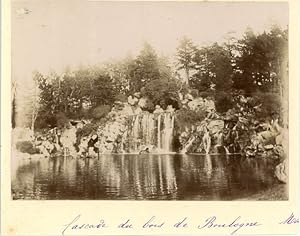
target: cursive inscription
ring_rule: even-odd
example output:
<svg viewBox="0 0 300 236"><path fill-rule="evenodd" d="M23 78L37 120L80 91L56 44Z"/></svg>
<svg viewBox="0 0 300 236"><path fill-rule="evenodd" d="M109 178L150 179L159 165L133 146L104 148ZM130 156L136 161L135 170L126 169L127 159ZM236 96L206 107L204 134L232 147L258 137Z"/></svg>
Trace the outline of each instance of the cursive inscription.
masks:
<svg viewBox="0 0 300 236"><path fill-rule="evenodd" d="M124 229L129 228L133 228L133 227L129 219L127 221L118 225L118 228L123 228Z"/></svg>
<svg viewBox="0 0 300 236"><path fill-rule="evenodd" d="M69 223L65 225L64 224L64 228L62 232L62 236L63 234L64 236L68 229L74 230L91 229L95 229L104 228L108 227L104 221L104 220L101 219L98 223L94 224L82 223L81 224L75 223L80 219L81 215L78 215Z"/></svg>
<svg viewBox="0 0 300 236"><path fill-rule="evenodd" d="M177 228L187 228L188 226L187 221L187 217L184 217L186 218L182 218L184 219L174 224L174 227Z"/></svg>
<svg viewBox="0 0 300 236"><path fill-rule="evenodd" d="M160 222L156 221L155 216L152 217L141 227L146 228L161 228L164 224L164 222Z"/></svg>
<svg viewBox="0 0 300 236"><path fill-rule="evenodd" d="M233 230L231 233L232 235L242 228L249 227L256 227L262 225L257 222L241 222L241 216L239 216L231 222L229 223L223 223L217 222L217 217L215 216L213 216L206 219L204 224L198 226L198 229L209 228L232 228Z"/></svg>
<svg viewBox="0 0 300 236"><path fill-rule="evenodd" d="M248 221L244 220L240 215L236 217L231 220L222 221L216 216L211 216L205 219L202 223L198 224L190 224L190 218L185 216L178 219L178 221L168 222L155 216L150 217L140 223L135 222L134 219L130 218L121 219L117 224L109 225L107 224L106 220L102 219L90 223L84 222L81 218L80 214L63 226L62 235L71 234L73 235L75 231L80 232L84 230L98 230L102 228L110 228L108 227L117 228L123 230L131 230L139 228L142 228L146 230L150 229L151 230L155 229L162 230L167 227L172 227L179 230L190 229L192 228L213 230L218 228L221 229L228 230L231 235L232 235L244 228L254 228L262 225L261 222L255 221ZM299 224L299 217L295 216L294 213L292 213L278 224L290 225Z"/></svg>
<svg viewBox="0 0 300 236"><path fill-rule="evenodd" d="M295 217L293 213L291 213L289 217L278 224L289 224L287 225L294 224L299 224L299 217Z"/></svg>

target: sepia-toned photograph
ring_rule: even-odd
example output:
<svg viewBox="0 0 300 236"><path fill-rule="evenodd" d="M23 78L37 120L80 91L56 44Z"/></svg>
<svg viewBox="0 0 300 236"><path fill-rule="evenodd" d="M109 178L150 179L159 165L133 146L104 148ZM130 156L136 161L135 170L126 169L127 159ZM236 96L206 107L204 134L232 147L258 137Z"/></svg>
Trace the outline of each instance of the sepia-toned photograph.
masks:
<svg viewBox="0 0 300 236"><path fill-rule="evenodd" d="M11 0L11 200L111 200L244 201L289 201L289 196L289 109L289 46L289 10L287 2L150 2L128 1Z"/></svg>

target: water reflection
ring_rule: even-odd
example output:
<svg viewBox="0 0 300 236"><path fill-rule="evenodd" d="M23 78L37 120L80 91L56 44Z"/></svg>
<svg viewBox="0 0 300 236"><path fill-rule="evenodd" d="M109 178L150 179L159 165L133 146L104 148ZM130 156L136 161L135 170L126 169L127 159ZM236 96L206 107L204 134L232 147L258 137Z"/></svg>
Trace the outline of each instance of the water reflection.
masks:
<svg viewBox="0 0 300 236"><path fill-rule="evenodd" d="M43 158L36 160L19 160L18 164L13 168L12 179L12 194L14 199L116 199L123 200L127 199L180 200L230 200L248 196L267 188L274 183L272 163L266 160L247 159L240 156L204 155L102 155L97 159L77 159L70 157L63 157Z"/></svg>

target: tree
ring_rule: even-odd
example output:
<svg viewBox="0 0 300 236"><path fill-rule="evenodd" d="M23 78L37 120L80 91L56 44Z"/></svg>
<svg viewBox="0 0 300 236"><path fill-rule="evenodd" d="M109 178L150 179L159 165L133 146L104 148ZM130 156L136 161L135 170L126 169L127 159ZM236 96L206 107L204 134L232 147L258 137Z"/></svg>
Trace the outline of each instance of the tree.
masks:
<svg viewBox="0 0 300 236"><path fill-rule="evenodd" d="M130 90L136 92L140 91L141 88L147 83L153 80L156 80L160 78L160 74L159 67L158 58L155 51L149 43L145 43L143 48L140 53L137 57L134 64L130 65L130 78L131 76L130 85Z"/></svg>
<svg viewBox="0 0 300 236"><path fill-rule="evenodd" d="M180 99L179 98L179 93L178 93L180 86L180 81L178 81L174 79L158 79L151 81L145 85L145 87L141 90L142 96L144 96L151 100L153 107L150 107L150 110L153 110L155 105L159 105L164 109L166 109L168 105L172 105L174 108L178 108Z"/></svg>
<svg viewBox="0 0 300 236"><path fill-rule="evenodd" d="M177 48L177 52L176 56L178 61L178 69L180 70L184 70L186 77L183 82L187 84L189 84L190 76L190 72L194 67L194 57L197 51L197 48L189 38L185 37L184 37L180 40L179 45Z"/></svg>
<svg viewBox="0 0 300 236"><path fill-rule="evenodd" d="M11 122L12 128L15 128L16 126L16 100L17 86L17 82L18 81L14 80L12 82L11 94L12 92L11 100L12 98L11 103Z"/></svg>
<svg viewBox="0 0 300 236"><path fill-rule="evenodd" d="M102 75L98 75L98 77L93 80L93 88L90 93L91 93L91 101L92 107L95 107L99 105L110 105L114 102L116 93L115 89L114 91L112 80L108 74L100 74Z"/></svg>
<svg viewBox="0 0 300 236"><path fill-rule="evenodd" d="M135 65L135 60L131 57L129 56L125 58L124 59L110 62L105 65L105 69L104 69L109 75L112 81L114 87L116 91L118 91L119 95L128 95L130 91L130 80L131 78L130 73L130 69L133 69Z"/></svg>
<svg viewBox="0 0 300 236"><path fill-rule="evenodd" d="M234 77L234 87L238 89L244 89L249 95L257 90L264 92L280 92L282 85L282 72L286 71L287 65L281 65L287 53L288 41L288 35L287 30L283 30L276 26L273 26L270 32L264 32L256 36L250 28L245 33L243 39L239 40L239 47L240 55L237 59L237 64Z"/></svg>
<svg viewBox="0 0 300 236"><path fill-rule="evenodd" d="M232 87L232 80L233 68L231 60L231 54L226 48L215 43L211 46L203 47L197 51L193 59L194 63L194 67L196 70L195 74L191 77L191 87L199 90L200 92L209 90L214 89L217 91L225 91L229 92Z"/></svg>

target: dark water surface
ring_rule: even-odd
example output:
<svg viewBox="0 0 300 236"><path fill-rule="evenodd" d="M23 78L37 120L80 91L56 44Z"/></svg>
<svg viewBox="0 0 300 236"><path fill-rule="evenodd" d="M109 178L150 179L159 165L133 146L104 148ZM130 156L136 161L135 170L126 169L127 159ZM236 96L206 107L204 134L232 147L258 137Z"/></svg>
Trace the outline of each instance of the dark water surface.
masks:
<svg viewBox="0 0 300 236"><path fill-rule="evenodd" d="M142 155L102 155L97 159L78 159L70 157L60 157L42 158L34 160L20 160L13 166L12 181L12 199L104 199L127 200L231 200L243 198L267 189L275 183L273 165L269 161L261 159L250 159L235 155L230 156L218 155L186 155L176 154L152 155L148 154Z"/></svg>

